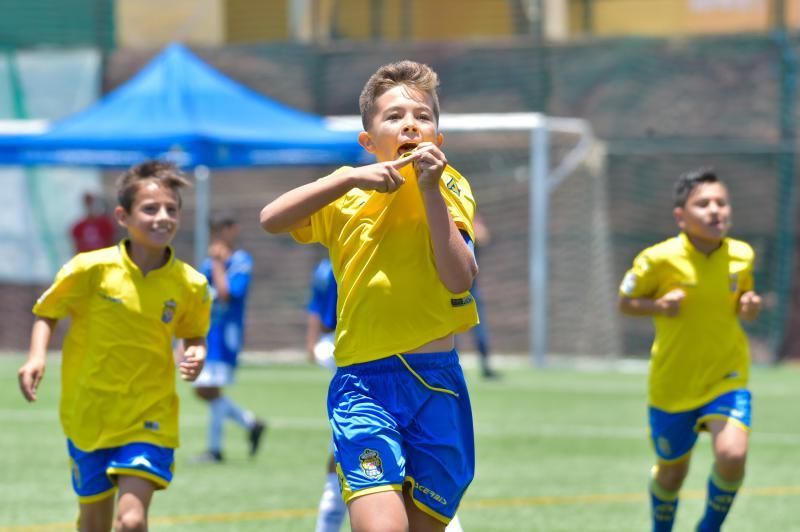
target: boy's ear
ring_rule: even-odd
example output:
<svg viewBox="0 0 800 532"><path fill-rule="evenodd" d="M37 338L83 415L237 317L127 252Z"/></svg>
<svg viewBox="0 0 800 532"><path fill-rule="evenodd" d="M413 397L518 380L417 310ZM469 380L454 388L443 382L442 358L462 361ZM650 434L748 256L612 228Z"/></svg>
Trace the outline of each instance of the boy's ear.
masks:
<svg viewBox="0 0 800 532"><path fill-rule="evenodd" d="M114 210L114 215L117 222L121 227L127 228L127 214L122 206L117 205Z"/></svg>
<svg viewBox="0 0 800 532"><path fill-rule="evenodd" d="M375 148L374 143L369 133L365 131L361 131L358 136L358 142L364 149L370 153L375 153Z"/></svg>
<svg viewBox="0 0 800 532"><path fill-rule="evenodd" d="M681 230L685 229L684 228L684 209L681 207L674 207L673 211L673 215L676 223Z"/></svg>

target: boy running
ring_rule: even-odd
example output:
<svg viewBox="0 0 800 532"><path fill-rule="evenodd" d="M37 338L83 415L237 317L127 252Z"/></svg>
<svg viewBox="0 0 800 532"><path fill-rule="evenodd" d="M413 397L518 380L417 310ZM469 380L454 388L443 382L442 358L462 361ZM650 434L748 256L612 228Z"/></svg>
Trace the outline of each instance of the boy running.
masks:
<svg viewBox="0 0 800 532"><path fill-rule="evenodd" d="M754 251L747 243L726 236L731 223L731 208L726 187L710 169L701 169L680 176L675 187L673 213L681 234L641 251L620 285L619 307L623 313L636 316L652 316L655 329L649 378L649 418L651 438L657 458L650 484L654 532L671 532L677 508L679 491L688 472L691 452L701 430L710 431L715 461L709 476L706 511L696 530L702 532L719 531L743 479L751 419L751 394L747 389L750 360L747 339L738 319L754 320L760 311L761 301L753 286Z"/></svg>
<svg viewBox="0 0 800 532"><path fill-rule="evenodd" d="M68 317L72 320L62 348L60 418L67 440L72 472L72 483L80 504L78 527L81 531L116 530L146 530L148 510L154 490L166 488L172 479L174 449L178 447L178 398L175 387L175 362L172 352L173 337L184 338L185 355L178 365L182 379L192 381L199 375L204 363L211 302L205 277L175 257L170 244L179 226L181 207L180 189L190 184L172 164L150 161L131 168L117 182L118 205L114 211L119 224L127 230L127 237L116 246L79 254L62 267L51 287L36 301L29 357L18 373L21 392L28 401L36 401L36 391L44 375L48 345L58 320ZM116 518L114 520L114 495L118 490Z"/></svg>

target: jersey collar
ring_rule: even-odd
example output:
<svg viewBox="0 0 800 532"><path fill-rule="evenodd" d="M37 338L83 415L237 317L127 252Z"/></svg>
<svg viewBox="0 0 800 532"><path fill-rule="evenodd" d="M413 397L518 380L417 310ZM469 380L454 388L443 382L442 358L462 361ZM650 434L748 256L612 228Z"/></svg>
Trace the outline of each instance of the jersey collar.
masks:
<svg viewBox="0 0 800 532"><path fill-rule="evenodd" d="M127 252L127 248L126 244L131 240L128 238L124 238L119 242L118 247L122 262L129 271L136 273L141 276L143 275L138 265L132 260ZM174 250L170 244L166 247L170 256L163 266L160 267L149 272L147 275L157 275L170 269L175 260L175 255Z"/></svg>
<svg viewBox="0 0 800 532"><path fill-rule="evenodd" d="M706 254L696 248L685 232L681 231L678 236L683 248L690 254L705 258L711 258L719 255L719 251L727 247L728 237L724 237L719 247L711 252L710 254Z"/></svg>

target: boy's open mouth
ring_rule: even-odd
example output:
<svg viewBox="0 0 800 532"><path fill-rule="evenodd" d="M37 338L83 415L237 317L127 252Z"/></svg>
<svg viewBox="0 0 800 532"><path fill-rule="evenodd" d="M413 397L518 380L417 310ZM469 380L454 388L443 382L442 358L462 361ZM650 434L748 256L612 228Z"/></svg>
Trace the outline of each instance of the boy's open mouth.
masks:
<svg viewBox="0 0 800 532"><path fill-rule="evenodd" d="M412 152L415 148L416 150L418 143L408 142L403 144L398 148L398 155L402 156L403 155Z"/></svg>

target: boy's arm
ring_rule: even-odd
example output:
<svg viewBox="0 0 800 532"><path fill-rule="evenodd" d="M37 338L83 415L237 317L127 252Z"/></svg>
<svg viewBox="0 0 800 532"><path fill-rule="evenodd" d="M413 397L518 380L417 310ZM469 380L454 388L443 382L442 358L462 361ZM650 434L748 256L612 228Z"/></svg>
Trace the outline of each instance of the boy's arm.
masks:
<svg viewBox="0 0 800 532"><path fill-rule="evenodd" d="M461 293L470 289L478 272L478 266L473 254L454 222L439 188L439 182L447 163L444 153L435 144L421 143L415 153L419 158L415 163L420 188L427 217L436 266L439 277L447 289L454 293Z"/></svg>
<svg viewBox="0 0 800 532"><path fill-rule="evenodd" d="M618 307L621 312L628 315L637 316L646 316L661 315L669 317L674 317L679 313L681 301L685 298L685 292L680 289L674 289L669 292L660 298L634 297L619 296L618 303Z"/></svg>
<svg viewBox="0 0 800 532"><path fill-rule="evenodd" d="M206 340L203 336L199 338L189 338L183 339L184 351L183 357L179 364L179 368L182 379L188 381L194 381L200 373L203 367L206 356Z"/></svg>
<svg viewBox="0 0 800 532"><path fill-rule="evenodd" d="M52 334L57 324L58 320L38 317L35 321L32 328L30 345L28 359L18 371L18 377L20 389L24 397L30 402L36 401L36 392L39 385L44 376L46 364L46 357L47 351Z"/></svg>
<svg viewBox="0 0 800 532"><path fill-rule="evenodd" d="M224 243L217 241L210 243L208 252L211 268L212 283L218 298L225 303L230 297L230 293L229 282L225 264L230 255L230 251Z"/></svg>
<svg viewBox="0 0 800 532"><path fill-rule="evenodd" d="M417 154L392 161L382 162L334 173L326 178L302 185L280 196L262 209L260 216L261 226L268 232L273 234L284 233L307 226L311 215L342 196L353 188L389 193L394 192L405 182L398 170L418 158Z"/></svg>

